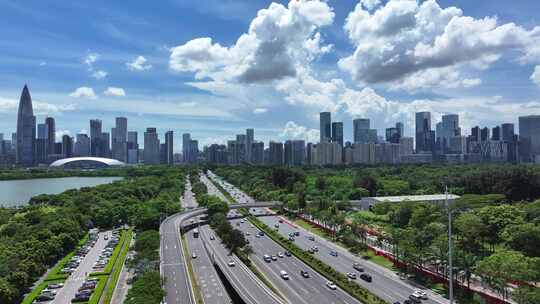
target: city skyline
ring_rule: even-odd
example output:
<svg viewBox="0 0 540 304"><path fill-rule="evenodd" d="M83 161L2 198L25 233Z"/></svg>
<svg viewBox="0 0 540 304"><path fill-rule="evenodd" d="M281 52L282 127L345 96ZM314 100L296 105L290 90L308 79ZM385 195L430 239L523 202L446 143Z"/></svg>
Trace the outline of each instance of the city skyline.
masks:
<svg viewBox="0 0 540 304"><path fill-rule="evenodd" d="M360 117L372 118L372 127L382 134L385 128L398 121L404 122L406 135L413 136L414 112L430 111L437 122L443 113L458 113L465 133L474 125L493 126L506 122L517 124L517 116L540 113L535 68L538 64L534 46L538 38L532 29L538 24L533 13L536 3L528 3L526 9L504 10L502 0L479 4L468 1L449 1L425 2L471 27L476 38L498 35L498 43L466 49L473 61L460 58L435 70L428 61L422 66L409 66L409 70L396 72L401 78L394 80L386 80L381 65L361 66L355 60L356 73L339 64L349 58L363 38L354 36L353 25L358 29L374 20L376 14L397 18L392 12L396 8L385 1L372 9L350 1L289 5L289 1L282 1L280 5L271 5L269 1L251 1L240 5L227 7L211 1L200 4L164 3L163 8L162 33L144 41L128 38L153 31L154 16L148 16L138 7L120 7L115 4L102 3L107 12L82 4L63 4L66 11L77 19L83 8L95 13L96 22L104 25L94 28L91 22L76 22L81 33L91 33L82 38L50 18L75 22L60 9L50 17L39 14L39 4L29 8L16 3L6 3L6 26L1 31L7 38L4 44L20 31L25 31L16 45L10 44L0 62L6 73L0 77L0 129L5 133L15 132L14 117L21 85L30 84L35 101L34 112L39 122L46 115L55 116L59 137L68 131L72 137L82 129L80 121L89 117L102 119L106 130L113 126L115 117L126 116L137 126L155 126L161 135L169 128L175 129L175 150L181 150L181 133L189 132L203 145L234 136L240 129L257 128L260 140L296 138L308 140L318 137L318 112L331 111L337 120L344 122L344 138L352 138L352 119ZM314 26L299 41L311 41L313 49L299 48L312 60L304 64L298 54L287 53L284 70L275 71L278 79L255 73L255 83L248 79L227 79L221 71L226 68L234 70L239 64L230 61L234 50L241 50L237 40L244 32L246 37L257 37L257 30L262 34L267 28L248 29L258 12L265 8L282 15L300 14ZM432 46L432 56L451 56L437 53L434 44L436 37L445 37L444 26L450 22L444 19L425 41L409 40L409 47ZM217 51L205 64L191 60L189 51L196 47L201 52ZM318 8L321 20L302 15L302 7ZM407 47L376 33L366 33L391 45ZM347 23L347 16L362 16L364 22ZM404 12L423 10L422 6L410 4ZM357 74L365 69L369 69L374 79ZM38 35L36 27L45 33L56 33L57 40L48 35ZM44 25L30 28L20 20ZM288 51L296 41L282 41ZM426 30L418 27L419 19L409 29ZM271 35L287 32L286 26ZM31 48L37 43L50 48ZM23 50L22 46L29 46L33 53ZM144 133L145 128L137 128L139 135ZM515 43L505 44L511 37ZM206 22L195 21L197 16ZM411 89L411 84L422 85Z"/></svg>

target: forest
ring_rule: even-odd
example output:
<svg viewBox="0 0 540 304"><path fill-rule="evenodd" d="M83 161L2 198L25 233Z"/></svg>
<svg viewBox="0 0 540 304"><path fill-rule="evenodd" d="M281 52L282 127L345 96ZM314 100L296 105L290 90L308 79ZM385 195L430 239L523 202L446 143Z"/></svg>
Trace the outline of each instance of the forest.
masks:
<svg viewBox="0 0 540 304"><path fill-rule="evenodd" d="M179 198L184 188L184 173L182 169L171 167L136 167L125 169L97 171L91 173L95 176L102 174L107 175L124 176L123 180L95 187L71 190L55 195L41 195L33 197L27 206L16 208L0 208L0 303L20 303L23 295L35 280L39 278L45 271L73 249L89 228L95 227L105 229L125 224L135 226L138 231L159 229L160 220L167 215L179 211ZM43 173L37 173L36 177L42 177Z"/></svg>

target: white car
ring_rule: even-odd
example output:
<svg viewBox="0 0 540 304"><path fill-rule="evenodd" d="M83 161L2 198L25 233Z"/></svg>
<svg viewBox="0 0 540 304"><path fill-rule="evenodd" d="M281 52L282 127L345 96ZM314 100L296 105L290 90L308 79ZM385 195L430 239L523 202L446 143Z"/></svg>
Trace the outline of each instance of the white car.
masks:
<svg viewBox="0 0 540 304"><path fill-rule="evenodd" d="M337 287L334 282L330 281L327 281L326 284L327 287L333 290L336 290L337 288Z"/></svg>
<svg viewBox="0 0 540 304"><path fill-rule="evenodd" d="M357 277L355 273L349 272L348 271L347 276L348 278L352 279L356 279Z"/></svg>
<svg viewBox="0 0 540 304"><path fill-rule="evenodd" d="M282 252L278 252L278 256L279 258L283 258L284 256Z"/></svg>
<svg viewBox="0 0 540 304"><path fill-rule="evenodd" d="M229 268L230 267L234 267L236 265L234 261L232 260L231 259L228 263Z"/></svg>
<svg viewBox="0 0 540 304"><path fill-rule="evenodd" d="M426 292L418 289L416 289L413 294L414 294L421 298L422 299L427 300L428 298L428 296Z"/></svg>

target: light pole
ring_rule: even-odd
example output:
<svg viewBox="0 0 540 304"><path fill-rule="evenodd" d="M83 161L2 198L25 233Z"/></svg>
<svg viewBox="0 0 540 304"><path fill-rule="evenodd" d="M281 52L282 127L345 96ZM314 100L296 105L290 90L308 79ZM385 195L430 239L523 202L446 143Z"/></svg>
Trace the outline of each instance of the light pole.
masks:
<svg viewBox="0 0 540 304"><path fill-rule="evenodd" d="M450 206L448 202L448 188L445 184L445 203L447 208L448 214L448 247L449 269L449 296L450 304L453 304L453 275L452 242L452 212L450 208Z"/></svg>

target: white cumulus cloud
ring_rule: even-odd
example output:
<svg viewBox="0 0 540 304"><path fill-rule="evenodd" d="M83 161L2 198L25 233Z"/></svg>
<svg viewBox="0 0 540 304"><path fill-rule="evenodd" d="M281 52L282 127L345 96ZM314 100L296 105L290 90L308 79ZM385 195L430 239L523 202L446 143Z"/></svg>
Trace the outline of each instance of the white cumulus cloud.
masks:
<svg viewBox="0 0 540 304"><path fill-rule="evenodd" d="M152 66L151 64L147 64L147 59L143 56L138 56L131 62L127 62L126 65L129 70L136 71L143 71L148 70L152 68Z"/></svg>
<svg viewBox="0 0 540 304"><path fill-rule="evenodd" d="M263 83L295 76L299 68L306 65L319 56L331 50L331 46L324 45L318 29L333 23L334 13L327 3L319 0L307 1L301 1L291 0L287 7L273 2L268 8L259 10L256 17L251 21L248 32L240 36L234 45L226 47L214 42L208 37L194 39L182 45L172 48L169 63L170 70L184 72L194 72L197 79L210 78L217 81L224 81L246 83Z"/></svg>
<svg viewBox="0 0 540 304"><path fill-rule="evenodd" d="M97 97L95 94L93 89L89 87L80 87L76 89L74 89L76 90L69 94L69 96L79 98L81 98L96 99Z"/></svg>
<svg viewBox="0 0 540 304"><path fill-rule="evenodd" d="M94 63L99 59L100 55L97 53L89 53L83 60L86 65L90 68L92 68Z"/></svg>
<svg viewBox="0 0 540 304"><path fill-rule="evenodd" d="M267 112L269 110L266 108L255 108L253 111L254 114L262 114Z"/></svg>
<svg viewBox="0 0 540 304"><path fill-rule="evenodd" d="M103 93L105 94L103 95L110 96L121 97L126 96L125 90L123 88L115 87L108 87Z"/></svg>
<svg viewBox="0 0 540 304"><path fill-rule="evenodd" d="M92 77L99 80L102 79L104 79L108 74L107 72L102 70L100 70L92 72L91 77Z"/></svg>
<svg viewBox="0 0 540 304"><path fill-rule="evenodd" d="M536 65L533 73L530 78L533 82L539 86L540 86L540 65Z"/></svg>
<svg viewBox="0 0 540 304"><path fill-rule="evenodd" d="M280 137L287 139L302 139L308 142L318 142L320 135L319 130L315 129L309 129L303 126L299 125L292 121L288 121L281 132Z"/></svg>
<svg viewBox="0 0 540 304"><path fill-rule="evenodd" d="M479 19L463 15L462 10L456 7L441 8L435 0L429 0L421 2L412 0L391 0L371 12L361 3L348 15L344 28L356 48L353 54L340 60L338 65L341 69L350 73L354 79L362 83L370 83L393 82L395 87L399 87L416 89L414 85L416 79L421 79L417 88L442 85L449 79L445 76L433 75L439 72L432 69L453 68L453 72L461 74L459 79L469 79L460 83L451 78L451 87L476 85L479 81L464 74L468 72L485 69L500 58L507 50L518 50L523 56L530 55L533 45L540 43L540 28L528 30L513 23L499 24L497 17L486 17Z"/></svg>

